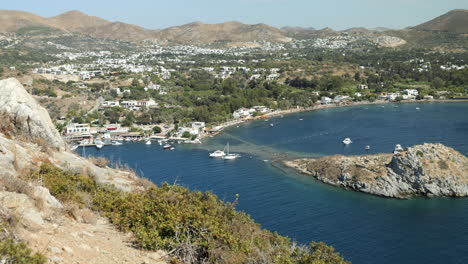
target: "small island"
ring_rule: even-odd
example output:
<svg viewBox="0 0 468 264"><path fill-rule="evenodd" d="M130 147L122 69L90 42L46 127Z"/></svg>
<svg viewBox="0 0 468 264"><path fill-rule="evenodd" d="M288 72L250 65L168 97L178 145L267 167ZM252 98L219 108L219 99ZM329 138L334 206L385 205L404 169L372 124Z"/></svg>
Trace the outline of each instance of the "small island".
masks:
<svg viewBox="0 0 468 264"><path fill-rule="evenodd" d="M403 151L392 154L383 154L356 156L348 156L338 155L325 157L317 159L301 159L283 162L286 166L291 167L304 174L311 175L318 180L328 184L379 196L395 198L407 198L417 196L436 197L440 196L447 197L463 197L468 196L468 158L462 154L449 147L439 144L424 144L411 147Z"/></svg>

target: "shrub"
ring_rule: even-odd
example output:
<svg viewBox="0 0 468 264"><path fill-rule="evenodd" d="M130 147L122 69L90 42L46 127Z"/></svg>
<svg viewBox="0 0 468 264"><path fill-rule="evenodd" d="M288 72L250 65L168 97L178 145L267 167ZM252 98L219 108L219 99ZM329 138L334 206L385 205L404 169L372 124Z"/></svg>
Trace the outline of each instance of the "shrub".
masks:
<svg viewBox="0 0 468 264"><path fill-rule="evenodd" d="M121 191L109 185L99 184L92 178L65 172L49 164L43 164L39 172L34 174L35 179L41 177L45 185L61 200L76 201L82 204L88 204L91 208L100 212L121 230L134 232L136 245L143 249L152 250L162 249L170 251L184 263L298 263L302 264L311 263L334 263L338 264L346 263L334 249L322 243L313 243L308 247L295 247L288 238L263 229L246 214L235 210L237 199L232 203L221 201L214 194L207 192L191 192L186 188L176 185L163 184L159 186L150 186L145 191L130 193ZM84 203L84 193L88 195L88 203Z"/></svg>
<svg viewBox="0 0 468 264"><path fill-rule="evenodd" d="M158 134L162 132L162 129L158 126L154 126L153 129L153 133Z"/></svg>
<svg viewBox="0 0 468 264"><path fill-rule="evenodd" d="M41 264L46 263L47 259L43 255L36 253L32 254L31 248L30 250L24 243L18 242L10 238L0 241L0 260L4 260L8 263L23 264Z"/></svg>

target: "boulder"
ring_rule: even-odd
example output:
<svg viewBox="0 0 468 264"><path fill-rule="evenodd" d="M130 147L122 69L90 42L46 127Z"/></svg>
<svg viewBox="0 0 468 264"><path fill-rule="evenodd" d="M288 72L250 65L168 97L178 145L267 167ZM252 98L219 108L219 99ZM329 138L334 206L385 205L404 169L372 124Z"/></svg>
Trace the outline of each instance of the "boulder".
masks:
<svg viewBox="0 0 468 264"><path fill-rule="evenodd" d="M3 80L0 81L0 112L9 115L9 120L3 120L3 122L12 122L17 134L22 134L29 138L40 138L46 141L49 146L58 149L63 150L67 147L65 143L52 122L46 109L39 105L36 101L25 89L18 80L14 78ZM1 117L5 119L5 115Z"/></svg>

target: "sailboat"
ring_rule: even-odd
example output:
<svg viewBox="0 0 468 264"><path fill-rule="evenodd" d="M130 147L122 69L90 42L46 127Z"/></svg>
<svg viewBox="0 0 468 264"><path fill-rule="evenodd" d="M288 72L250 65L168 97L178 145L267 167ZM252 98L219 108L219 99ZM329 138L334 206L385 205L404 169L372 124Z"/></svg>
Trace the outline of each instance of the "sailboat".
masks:
<svg viewBox="0 0 468 264"><path fill-rule="evenodd" d="M227 153L224 157L223 155L223 159L228 160L233 160L238 158L241 157L239 154L231 154L229 151L229 143L227 143Z"/></svg>

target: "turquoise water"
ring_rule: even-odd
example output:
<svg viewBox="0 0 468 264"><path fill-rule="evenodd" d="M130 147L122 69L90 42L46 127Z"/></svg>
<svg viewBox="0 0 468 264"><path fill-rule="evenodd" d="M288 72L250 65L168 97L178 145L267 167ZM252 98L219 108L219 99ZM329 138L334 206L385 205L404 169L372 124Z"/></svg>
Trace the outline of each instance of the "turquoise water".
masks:
<svg viewBox="0 0 468 264"><path fill-rule="evenodd" d="M290 115L280 118L250 123L228 129L220 136L207 140L202 146L178 146L172 151L163 151L158 144L129 143L119 146L107 146L100 151L88 148L86 154L99 155L128 164L156 183L164 182L177 183L196 190L210 190L229 202L235 199L235 194L240 193L239 210L245 211L264 227L288 236L301 243L307 243L312 240L323 241L332 245L347 259L357 263L468 263L468 199L437 198L433 199L418 198L409 200L398 200L382 198L340 189L320 183L311 178L290 171L276 168L273 161L285 157L320 156L332 154L365 154L365 145L372 145L371 153L391 152L396 144L407 146L427 142L440 142L452 147L468 156L468 103L425 103L419 104L377 105L330 109ZM226 142L230 142L232 152L241 152L243 157L234 162L208 158L208 151L223 148ZM341 142L347 136L355 142L346 148Z"/></svg>

